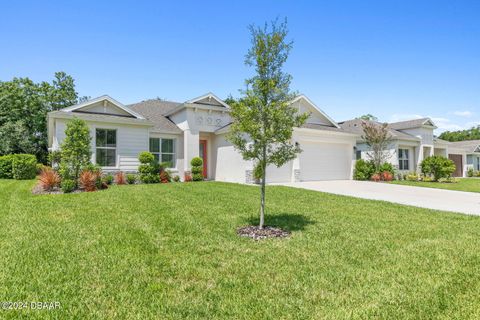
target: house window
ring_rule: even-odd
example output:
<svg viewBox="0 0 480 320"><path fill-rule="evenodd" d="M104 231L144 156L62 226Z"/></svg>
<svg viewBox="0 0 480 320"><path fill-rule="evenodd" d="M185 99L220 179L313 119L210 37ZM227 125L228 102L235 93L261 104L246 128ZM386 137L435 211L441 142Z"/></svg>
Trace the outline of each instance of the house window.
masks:
<svg viewBox="0 0 480 320"><path fill-rule="evenodd" d="M399 166L399 170L409 170L409 150L407 149L399 149L398 152Z"/></svg>
<svg viewBox="0 0 480 320"><path fill-rule="evenodd" d="M156 161L163 163L167 163L167 168L175 168L176 164L175 149L175 139L159 138L150 138L149 148L150 152L154 155Z"/></svg>
<svg viewBox="0 0 480 320"><path fill-rule="evenodd" d="M96 129L96 163L103 167L116 167L116 130L112 129Z"/></svg>
<svg viewBox="0 0 480 320"><path fill-rule="evenodd" d="M356 160L358 160L362 159L362 152L361 150L357 150L356 153Z"/></svg>
<svg viewBox="0 0 480 320"><path fill-rule="evenodd" d="M477 171L480 171L480 157L477 157Z"/></svg>

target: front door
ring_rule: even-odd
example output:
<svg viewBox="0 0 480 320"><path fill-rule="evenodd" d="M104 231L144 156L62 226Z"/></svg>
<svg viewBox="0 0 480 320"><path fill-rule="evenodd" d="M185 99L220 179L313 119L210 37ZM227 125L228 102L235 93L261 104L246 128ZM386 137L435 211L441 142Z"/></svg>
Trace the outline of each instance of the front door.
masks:
<svg viewBox="0 0 480 320"><path fill-rule="evenodd" d="M206 178L207 178L207 157L208 159L207 152L207 140L200 140L199 143L199 155L201 159L202 157L203 163L203 177Z"/></svg>

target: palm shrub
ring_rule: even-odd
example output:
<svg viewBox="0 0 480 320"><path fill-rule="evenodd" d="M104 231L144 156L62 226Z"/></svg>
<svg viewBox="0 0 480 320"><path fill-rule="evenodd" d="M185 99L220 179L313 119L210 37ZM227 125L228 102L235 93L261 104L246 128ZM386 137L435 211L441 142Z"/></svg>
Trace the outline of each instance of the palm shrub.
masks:
<svg viewBox="0 0 480 320"><path fill-rule="evenodd" d="M192 177L193 181L201 181L204 179L203 174L203 162L202 158L198 157L194 157L191 161L190 165L191 163L192 169L191 167Z"/></svg>
<svg viewBox="0 0 480 320"><path fill-rule="evenodd" d="M12 174L13 178L19 180L23 180L34 179L37 174L37 160L35 155L27 154L13 154L12 169Z"/></svg>
<svg viewBox="0 0 480 320"><path fill-rule="evenodd" d="M453 161L444 157L440 156L431 156L424 159L421 164L421 170L424 175L433 177L433 181L437 181L441 178L449 178L452 174L455 171L456 167Z"/></svg>
<svg viewBox="0 0 480 320"><path fill-rule="evenodd" d="M139 154L139 158L140 164L138 169L139 173L139 178L142 183L160 183L160 169L161 169L160 165L156 162L154 157L152 153L144 151Z"/></svg>

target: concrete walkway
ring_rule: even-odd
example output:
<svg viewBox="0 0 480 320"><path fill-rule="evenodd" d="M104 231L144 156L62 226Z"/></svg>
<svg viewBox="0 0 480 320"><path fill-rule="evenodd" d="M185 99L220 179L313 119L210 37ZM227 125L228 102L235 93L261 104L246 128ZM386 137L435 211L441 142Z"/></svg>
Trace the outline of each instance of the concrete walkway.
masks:
<svg viewBox="0 0 480 320"><path fill-rule="evenodd" d="M476 215L480 215L480 193L475 193L429 188L398 185L384 183L380 183L361 181L344 180L340 181L322 181L308 182L286 183L276 184L286 186L306 189L367 199L382 200L401 204L446 211Z"/></svg>

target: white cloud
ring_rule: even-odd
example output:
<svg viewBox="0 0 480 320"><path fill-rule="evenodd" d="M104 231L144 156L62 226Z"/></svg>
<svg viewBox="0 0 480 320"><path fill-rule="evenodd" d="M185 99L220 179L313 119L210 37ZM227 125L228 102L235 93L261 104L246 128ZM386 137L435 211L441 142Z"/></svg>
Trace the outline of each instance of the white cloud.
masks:
<svg viewBox="0 0 480 320"><path fill-rule="evenodd" d="M389 122L396 122L408 120L417 119L423 118L424 116L416 114L393 114L388 121Z"/></svg>
<svg viewBox="0 0 480 320"><path fill-rule="evenodd" d="M473 116L473 113L472 112L467 110L463 111L457 110L459 111L454 111L453 114L457 116L464 117L469 117Z"/></svg>

